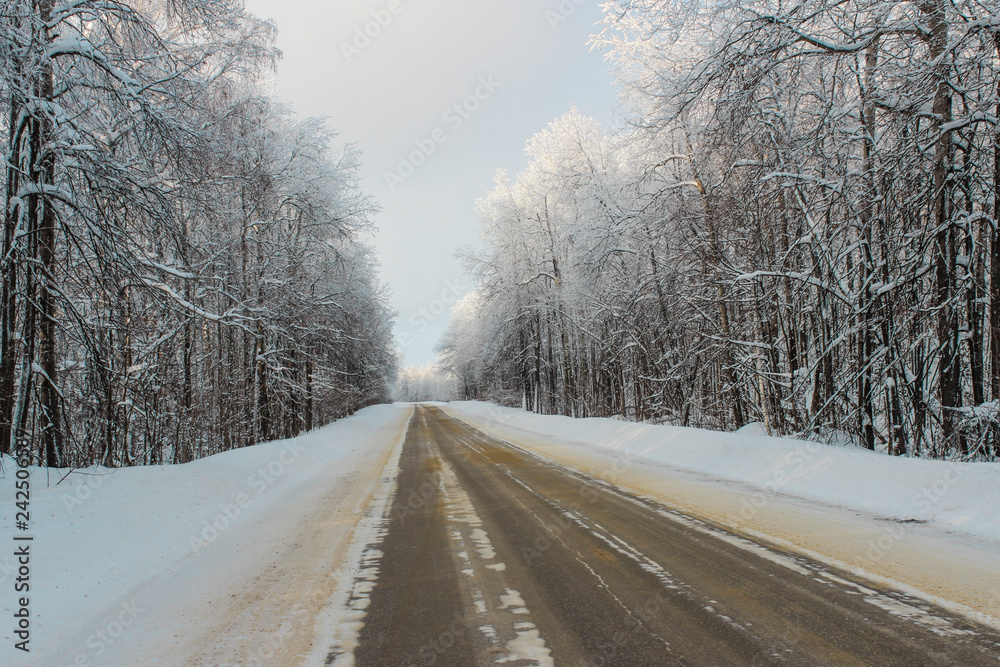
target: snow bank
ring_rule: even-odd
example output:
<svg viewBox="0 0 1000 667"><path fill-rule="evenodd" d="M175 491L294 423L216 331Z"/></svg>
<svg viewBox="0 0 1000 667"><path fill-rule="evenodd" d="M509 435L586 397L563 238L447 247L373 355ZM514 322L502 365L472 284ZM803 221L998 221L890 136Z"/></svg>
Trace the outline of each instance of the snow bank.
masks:
<svg viewBox="0 0 1000 667"><path fill-rule="evenodd" d="M31 469L30 530L15 531L14 460L5 457L0 478L0 532L6 539L0 558L0 599L5 621L1 629L0 665L46 664L43 654L80 632L88 619L108 617L125 626L131 619L132 609L114 613L130 591L145 581L201 558L221 544L248 539L258 518L289 505L315 489L329 486L367 461L365 448L392 441L398 434L400 415L408 411L400 406L373 406L343 420L300 437L227 452L184 465L117 469L93 468L75 471L58 484L68 471ZM15 534L32 536L30 606L32 618L30 656L13 650L14 578L18 575L10 540ZM100 656L116 641L113 635L97 633L80 639L81 664L101 664ZM110 622L108 633L122 632L120 627Z"/></svg>
<svg viewBox="0 0 1000 667"><path fill-rule="evenodd" d="M456 416L491 428L502 427L571 444L585 449L610 451L636 464L663 466L748 485L753 491L745 501L749 509L779 494L842 507L901 522L931 523L947 529L1000 541L1000 465L989 463L958 463L891 457L861 449L832 446L802 440L766 437L752 433L724 433L699 429L630 423L612 419L580 419L558 416L545 416L479 402L454 402L447 409Z"/></svg>

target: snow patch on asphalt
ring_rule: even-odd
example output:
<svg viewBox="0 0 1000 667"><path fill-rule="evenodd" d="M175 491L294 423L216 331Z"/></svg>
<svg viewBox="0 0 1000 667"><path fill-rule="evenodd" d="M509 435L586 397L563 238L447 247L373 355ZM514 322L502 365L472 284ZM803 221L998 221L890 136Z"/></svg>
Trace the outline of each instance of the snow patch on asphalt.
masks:
<svg viewBox="0 0 1000 667"><path fill-rule="evenodd" d="M449 531L456 546L456 555L467 568L462 571L476 582L470 586L475 613L484 619L492 616L493 623L485 623L479 626L480 631L493 650L504 653L494 661L499 664L515 663L537 667L554 667L551 652L536 626L528 620L530 612L519 591L505 586L497 601L491 605L484 595L480 584L488 573L476 571L478 567L496 574L488 575L495 578L508 569L504 562L495 562L497 554L489 535L468 494L462 487L452 467L442 458L439 485L445 504L447 520L455 527ZM497 616L496 612L503 612L521 620L512 623L503 616ZM469 553L468 543L470 541L475 558Z"/></svg>
<svg viewBox="0 0 1000 667"><path fill-rule="evenodd" d="M515 638L509 641L506 646L509 655L504 658L498 659L497 663L532 661L539 667L554 667L555 663L550 650L541 636L538 630L532 627L531 629L519 629Z"/></svg>
<svg viewBox="0 0 1000 667"><path fill-rule="evenodd" d="M507 587L505 594L500 595L500 609L504 610L509 609L515 614L527 614L528 610L523 599L518 591Z"/></svg>
<svg viewBox="0 0 1000 667"><path fill-rule="evenodd" d="M757 543L730 533L710 527L702 522L673 511L658 509L657 514L705 534L710 535L725 542L773 563L777 564L801 575L810 576L811 572L789 556L780 554Z"/></svg>
<svg viewBox="0 0 1000 667"><path fill-rule="evenodd" d="M549 667L555 664L550 651L534 623L527 621L514 622L515 637L506 643L507 656L497 659L496 663L502 663L530 661L539 667ZM515 615L527 615L529 611L520 593L515 589L507 588L505 593L500 595L500 610L508 610Z"/></svg>

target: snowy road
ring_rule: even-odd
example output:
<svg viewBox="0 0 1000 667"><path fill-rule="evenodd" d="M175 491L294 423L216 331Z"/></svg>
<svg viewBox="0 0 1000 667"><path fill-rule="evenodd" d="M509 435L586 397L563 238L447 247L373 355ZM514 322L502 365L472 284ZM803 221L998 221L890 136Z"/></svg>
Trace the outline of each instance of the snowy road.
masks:
<svg viewBox="0 0 1000 667"><path fill-rule="evenodd" d="M355 583L349 605L366 613L359 635L326 648L326 664L390 667L413 665L828 665L999 664L1000 634L924 602L813 561L763 545L540 458L480 432L432 407L418 406L402 449L395 496L365 553L365 569Z"/></svg>

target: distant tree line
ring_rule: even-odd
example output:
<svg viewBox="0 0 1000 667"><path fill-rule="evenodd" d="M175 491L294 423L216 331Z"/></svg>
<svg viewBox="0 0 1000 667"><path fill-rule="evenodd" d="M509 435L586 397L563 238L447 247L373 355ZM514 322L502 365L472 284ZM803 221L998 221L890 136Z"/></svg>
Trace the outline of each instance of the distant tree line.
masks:
<svg viewBox="0 0 1000 667"><path fill-rule="evenodd" d="M447 401L456 397L462 392L456 392L456 385L455 380L450 374L444 373L434 364L422 367L416 367L412 366L399 369L392 392L394 400L402 402L414 402Z"/></svg>
<svg viewBox="0 0 1000 667"><path fill-rule="evenodd" d="M395 364L391 346L391 315L366 238L375 206L358 188L358 153L353 149L334 150L332 133L318 120L298 121L262 91L274 62L273 26L248 14L239 0L3 0L0 16L0 102L8 123L1 142L6 161L0 306L0 452L9 453L18 440L30 443L41 463L51 466L177 463L274 438L291 436L383 398Z"/></svg>
<svg viewBox="0 0 1000 667"><path fill-rule="evenodd" d="M825 437L847 434L862 446L898 455L983 459L1000 457L1000 8L995 2L927 0L908 2L614 0L606 5L606 28L595 40L614 60L629 109L629 127L615 136L573 111L529 142L530 167L512 181L504 176L480 205L486 248L467 255L480 286L443 341L444 364L464 380L467 394L548 413L631 418L728 430L761 421L770 433Z"/></svg>

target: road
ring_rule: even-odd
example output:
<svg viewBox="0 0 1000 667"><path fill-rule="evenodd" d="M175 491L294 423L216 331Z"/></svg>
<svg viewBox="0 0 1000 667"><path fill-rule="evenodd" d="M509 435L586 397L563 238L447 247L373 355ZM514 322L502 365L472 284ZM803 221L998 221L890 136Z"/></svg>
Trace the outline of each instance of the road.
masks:
<svg viewBox="0 0 1000 667"><path fill-rule="evenodd" d="M369 551L368 586L356 586L367 610L353 657L359 667L388 667L424 665L619 665L633 667L648 665L1000 665L1000 633L922 601L808 559L747 538L541 458L484 434L430 406L417 406L402 449L396 492L377 543ZM332 649L327 662L335 665L339 653Z"/></svg>

